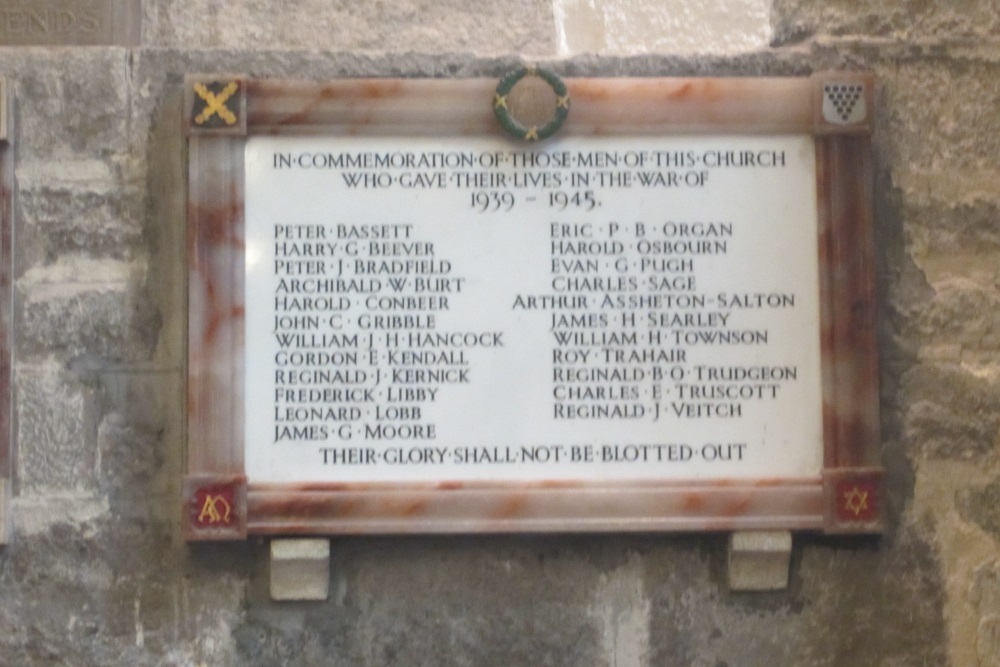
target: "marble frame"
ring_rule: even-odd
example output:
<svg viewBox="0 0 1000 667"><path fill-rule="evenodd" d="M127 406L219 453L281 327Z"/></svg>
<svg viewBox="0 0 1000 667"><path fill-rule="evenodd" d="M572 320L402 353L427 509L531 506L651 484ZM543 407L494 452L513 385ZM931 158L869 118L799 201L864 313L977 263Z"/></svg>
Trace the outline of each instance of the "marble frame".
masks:
<svg viewBox="0 0 1000 667"><path fill-rule="evenodd" d="M194 75L185 78L185 129L188 139L188 318L187 451L182 503L185 538L192 541L245 539L248 535L325 535L329 534L796 530L838 534L881 533L885 522L884 477L880 456L874 243L873 239L871 137L874 115L874 78L866 72L828 72L793 78L583 78L566 80L574 107L561 133L584 136L749 134L805 134L815 138L817 162L824 457L822 474L814 478L671 482L472 482L345 484L260 484L246 478L243 462L244 146L248 135L468 136L501 133L490 107L496 80L355 79L322 83ZM855 101L848 114L837 106L837 94L849 89Z"/></svg>

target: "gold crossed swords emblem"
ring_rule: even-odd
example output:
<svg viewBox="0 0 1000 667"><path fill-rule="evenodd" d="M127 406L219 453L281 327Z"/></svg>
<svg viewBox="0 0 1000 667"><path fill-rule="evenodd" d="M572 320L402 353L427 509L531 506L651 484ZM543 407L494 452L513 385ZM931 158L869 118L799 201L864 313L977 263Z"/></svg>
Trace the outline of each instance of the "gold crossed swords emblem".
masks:
<svg viewBox="0 0 1000 667"><path fill-rule="evenodd" d="M198 116L194 117L194 123L201 126L217 114L227 125L233 125L237 123L237 116L230 110L226 104L239 89L239 84L234 81L225 86L217 95L207 88L203 83L195 83L193 87L195 92L205 103L205 107Z"/></svg>

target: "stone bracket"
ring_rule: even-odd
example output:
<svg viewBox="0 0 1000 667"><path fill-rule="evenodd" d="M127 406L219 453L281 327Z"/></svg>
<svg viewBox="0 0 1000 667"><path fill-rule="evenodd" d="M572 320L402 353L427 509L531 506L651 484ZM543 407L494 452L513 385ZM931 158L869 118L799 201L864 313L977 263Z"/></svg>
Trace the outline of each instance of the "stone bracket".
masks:
<svg viewBox="0 0 1000 667"><path fill-rule="evenodd" d="M330 568L330 541L325 539L301 538L299 539L273 539L270 544L270 595L272 600L281 601L325 601L329 594Z"/></svg>
<svg viewBox="0 0 1000 667"><path fill-rule="evenodd" d="M728 551L728 579L730 591L770 591L783 590L788 587L790 561L792 546L792 536L790 531L748 531L732 533L729 538Z"/></svg>

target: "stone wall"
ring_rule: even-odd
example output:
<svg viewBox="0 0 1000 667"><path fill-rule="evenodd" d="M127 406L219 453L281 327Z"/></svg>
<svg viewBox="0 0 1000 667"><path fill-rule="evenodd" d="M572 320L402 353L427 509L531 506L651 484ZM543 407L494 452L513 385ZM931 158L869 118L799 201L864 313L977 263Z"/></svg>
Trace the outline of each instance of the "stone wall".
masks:
<svg viewBox="0 0 1000 667"><path fill-rule="evenodd" d="M13 542L0 550L0 665L691 665L695 667L1000 664L1000 70L1000 10L991 0L772 0L732 0L726 25L711 17L724 3L654 3L647 0L513 0L503 3L277 0L146 0L140 48L0 48L0 73L10 81L16 117L16 456ZM882 539L830 539L797 535L789 591L765 594L731 594L724 583L725 535L366 537L333 540L330 601L323 603L274 603L268 598L266 542L188 546L180 539L179 488L184 437L184 142L180 132L182 76L189 72L245 72L253 76L320 79L361 76L498 76L524 56L540 59L567 76L800 75L827 68L864 68L876 72L879 108L875 142L884 448L890 493L890 529Z"/></svg>

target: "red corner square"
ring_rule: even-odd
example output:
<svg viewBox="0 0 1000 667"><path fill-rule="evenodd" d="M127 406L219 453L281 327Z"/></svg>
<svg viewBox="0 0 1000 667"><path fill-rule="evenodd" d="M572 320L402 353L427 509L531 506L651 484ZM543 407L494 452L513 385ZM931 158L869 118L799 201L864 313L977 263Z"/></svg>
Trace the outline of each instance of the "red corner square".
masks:
<svg viewBox="0 0 1000 667"><path fill-rule="evenodd" d="M191 510L193 527L202 529L231 527L237 524L236 489L232 486L211 486L197 489L193 498Z"/></svg>
<svg viewBox="0 0 1000 667"><path fill-rule="evenodd" d="M877 520L879 516L879 491L880 487L877 480L856 478L840 480L836 486L836 509L838 521L842 523L867 523Z"/></svg>

